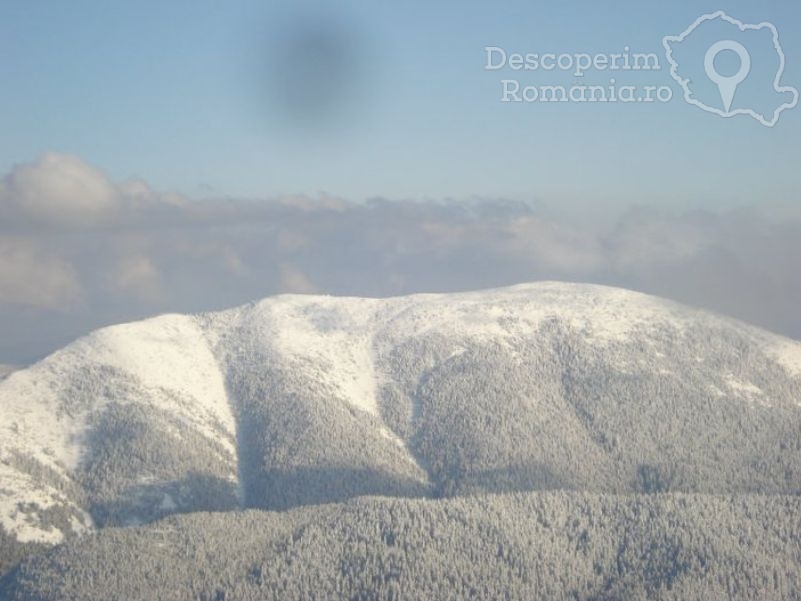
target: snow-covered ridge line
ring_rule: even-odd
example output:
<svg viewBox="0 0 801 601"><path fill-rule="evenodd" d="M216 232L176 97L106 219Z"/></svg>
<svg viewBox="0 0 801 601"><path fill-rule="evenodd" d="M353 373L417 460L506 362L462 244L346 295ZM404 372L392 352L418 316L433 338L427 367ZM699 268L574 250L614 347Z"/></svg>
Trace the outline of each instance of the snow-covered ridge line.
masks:
<svg viewBox="0 0 801 601"><path fill-rule="evenodd" d="M294 388L282 398L305 397L313 401L303 409L312 414L323 408L331 411L317 434L343 414L354 438L360 453L389 461L410 462L429 476L410 450L412 438L381 404L385 388L394 386L395 399L402 398L400 381L416 383L421 371L402 371L419 358L424 373L474 350L498 349L517 360L531 352L533 337L553 338L558 344L578 340L600 358L603 368L615 373L654 373L681 378L681 366L662 370L674 354L684 356L676 341L692 340L695 330L724 332L772 359L767 376L754 378L734 360L727 372L711 373L710 387L724 403L733 400L769 405L774 400L770 385L782 365L791 376L801 376L801 344L736 321L643 294L601 286L545 282L490 290L449 294L423 294L383 299L322 296L280 295L223 312L192 315L167 315L98 330L36 364L0 379L0 524L21 540L54 543L58 535L43 517L19 511L18 504L28 499L45 509L58 504L80 511L57 491L58 484L75 485L73 475L87 458L91 428L107 408L121 404L135 405L148 415L166 415L171 444L191 439L192 451L211 449L203 470L224 455L211 476L238 486L239 502L243 504L241 417L227 385L231 370L259 375L269 367L288 375ZM19 455L30 458L48 470L48 481L37 482L11 459ZM186 452L175 465L175 472L160 477L177 481L188 474ZM150 474L136 474L136 484L165 484ZM728 340L707 355L703 344L697 354L715 358ZM420 418L420 410L411 399L411 422ZM303 414L290 402L288 412ZM437 349L429 359L424 350L433 347ZM170 495L167 509L177 506ZM418 353L418 342L429 345ZM407 357L392 355L400 349Z"/></svg>

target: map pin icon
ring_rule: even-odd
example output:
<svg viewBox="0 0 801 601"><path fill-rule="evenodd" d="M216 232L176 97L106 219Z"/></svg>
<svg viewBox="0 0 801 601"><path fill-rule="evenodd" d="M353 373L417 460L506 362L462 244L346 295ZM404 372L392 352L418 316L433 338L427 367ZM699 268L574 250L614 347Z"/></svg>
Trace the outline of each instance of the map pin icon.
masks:
<svg viewBox="0 0 801 601"><path fill-rule="evenodd" d="M705 58L705 69L708 76L719 88L726 112L729 113L739 84L743 82L749 74L751 69L751 58L749 53L743 45L733 40L724 40L716 43L709 48ZM735 75L727 77L717 72L714 65L715 58L722 52L727 50L733 51L740 57L740 69Z"/></svg>

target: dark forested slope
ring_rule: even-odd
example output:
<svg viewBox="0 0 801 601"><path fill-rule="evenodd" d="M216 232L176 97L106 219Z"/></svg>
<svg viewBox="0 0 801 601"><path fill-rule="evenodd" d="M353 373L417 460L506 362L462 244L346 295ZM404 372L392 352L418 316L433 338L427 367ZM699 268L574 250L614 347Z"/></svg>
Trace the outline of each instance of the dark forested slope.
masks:
<svg viewBox="0 0 801 601"><path fill-rule="evenodd" d="M280 513L253 511L171 517L149 527L106 530L28 562L0 588L8 601L40 601L125 599L129 601L183 600L428 599L514 599L559 601L644 600L707 601L714 599L788 601L801 598L801 498L780 496L749 496L727 497L679 494L616 496L555 492L480 496L438 501L370 498Z"/></svg>

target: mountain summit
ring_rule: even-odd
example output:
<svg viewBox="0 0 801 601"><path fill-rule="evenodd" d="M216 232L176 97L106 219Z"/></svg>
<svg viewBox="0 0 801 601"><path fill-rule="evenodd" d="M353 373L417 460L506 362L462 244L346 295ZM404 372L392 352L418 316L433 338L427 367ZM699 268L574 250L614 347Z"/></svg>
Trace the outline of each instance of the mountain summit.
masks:
<svg viewBox="0 0 801 601"><path fill-rule="evenodd" d="M0 380L0 573L31 552L99 528L149 523L170 514L251 508L275 510L342 501L361 495L433 498L489 493L555 490L594 493L649 493L664 492L797 494L801 489L801 344L736 321L646 295L607 287L546 282L471 293L418 295L386 299L280 296L223 312L187 316L171 315L99 330L30 367Z"/></svg>

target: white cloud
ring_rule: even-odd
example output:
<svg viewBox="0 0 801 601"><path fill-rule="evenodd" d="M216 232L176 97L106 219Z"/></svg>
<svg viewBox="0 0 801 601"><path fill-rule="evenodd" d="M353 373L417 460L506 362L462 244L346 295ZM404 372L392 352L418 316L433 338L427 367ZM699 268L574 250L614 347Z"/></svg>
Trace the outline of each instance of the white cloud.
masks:
<svg viewBox="0 0 801 601"><path fill-rule="evenodd" d="M76 271L67 261L39 249L30 241L0 238L0 304L14 305L61 311L67 311L75 307L82 297L82 292Z"/></svg>
<svg viewBox="0 0 801 601"><path fill-rule="evenodd" d="M34 162L17 165L0 181L0 219L6 223L26 225L44 225L52 227L88 227L112 223L126 225L137 221L139 212L180 210L188 209L189 202L181 195L156 193L146 182L139 179L115 184L99 169L72 155L57 153L47 153Z"/></svg>
<svg viewBox="0 0 801 601"><path fill-rule="evenodd" d="M285 264L280 267L280 275L279 290L281 293L312 294L320 291L318 289L304 273L291 265Z"/></svg>
<svg viewBox="0 0 801 601"><path fill-rule="evenodd" d="M103 173L74 156L54 153L48 153L32 164L17 165L5 178L0 189L0 203L6 215L25 217L32 220L53 223L93 223L107 219L121 204L119 192Z"/></svg>
<svg viewBox="0 0 801 601"><path fill-rule="evenodd" d="M121 259L114 267L109 275L109 279L113 292L124 295L140 302L150 304L164 302L168 296L163 284L161 273L150 259L143 255L133 255Z"/></svg>
<svg viewBox="0 0 801 601"><path fill-rule="evenodd" d="M464 290L545 279L599 282L642 290L732 315L801 338L801 272L795 263L801 254L801 222L793 214L770 217L768 211L671 213L639 209L597 221L564 217L500 199L463 202L411 202L380 199L361 204L330 198L291 197L261 201L213 200L198 202L157 192L142 180L118 184L73 157L50 155L29 166L16 168L3 181L0 202L16 219L0 221L0 308L0 358L0 362L13 363L44 352L93 327L146 316L156 310L199 311L224 308L280 292L383 296L416 292ZM98 216L112 215L114 227L91 227L103 221ZM47 228L29 226L46 214ZM24 346L27 356L15 354Z"/></svg>

